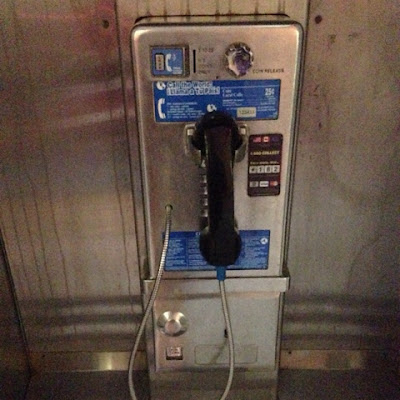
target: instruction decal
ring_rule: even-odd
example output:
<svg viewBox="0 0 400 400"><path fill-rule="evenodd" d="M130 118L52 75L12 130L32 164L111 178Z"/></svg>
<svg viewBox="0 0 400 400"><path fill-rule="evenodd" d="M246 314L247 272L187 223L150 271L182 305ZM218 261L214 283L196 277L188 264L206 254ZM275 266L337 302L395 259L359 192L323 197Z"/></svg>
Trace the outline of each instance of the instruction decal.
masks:
<svg viewBox="0 0 400 400"><path fill-rule="evenodd" d="M226 80L204 81L187 81L183 80L175 81L161 81L153 82L153 90L155 121L160 122L194 122L207 112L218 110L225 111L232 115L235 119L242 120L271 119L278 119L281 80L274 79L272 80Z"/></svg>
<svg viewBox="0 0 400 400"><path fill-rule="evenodd" d="M281 166L282 158L283 134L261 134L259 135L252 135L249 137L248 156L248 196L276 196L280 194L281 182Z"/></svg>
<svg viewBox="0 0 400 400"><path fill-rule="evenodd" d="M170 238L165 267L166 271L194 271L215 270L215 267L207 263L200 252L199 245L199 240L200 232L192 231L177 231L170 233ZM268 261L270 237L270 230L241 230L240 235L242 242L242 247L239 257L233 266L227 266L227 270L268 269Z"/></svg>
<svg viewBox="0 0 400 400"><path fill-rule="evenodd" d="M153 47L151 52L152 56L152 74L155 76L180 76L184 75L185 61L185 47Z"/></svg>

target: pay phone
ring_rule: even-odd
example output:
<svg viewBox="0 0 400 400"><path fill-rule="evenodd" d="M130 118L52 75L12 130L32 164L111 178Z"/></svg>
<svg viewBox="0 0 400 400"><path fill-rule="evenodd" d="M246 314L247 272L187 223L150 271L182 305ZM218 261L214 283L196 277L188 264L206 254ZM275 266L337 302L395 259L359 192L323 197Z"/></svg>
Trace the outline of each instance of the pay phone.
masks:
<svg viewBox="0 0 400 400"><path fill-rule="evenodd" d="M148 301L158 273L158 258L163 248L165 204L173 207L172 231L168 233L169 245L165 260L165 271L146 331L146 339L152 399L164 399L170 394L175 399L202 399L217 398L224 386L229 358L227 325L222 314L216 272L219 280L225 280L234 340L235 376L229 399L276 399L280 326L283 296L288 286L288 278L284 273L295 125L302 47L302 27L284 16L270 17L192 17L150 18L141 20L132 31L132 52L136 99L147 252L146 261L142 267L144 303Z"/></svg>

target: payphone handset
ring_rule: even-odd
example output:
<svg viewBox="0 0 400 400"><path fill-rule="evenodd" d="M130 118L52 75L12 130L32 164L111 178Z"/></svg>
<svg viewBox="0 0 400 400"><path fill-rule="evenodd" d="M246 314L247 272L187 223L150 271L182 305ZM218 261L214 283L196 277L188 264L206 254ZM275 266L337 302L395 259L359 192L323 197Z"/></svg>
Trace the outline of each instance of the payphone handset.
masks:
<svg viewBox="0 0 400 400"><path fill-rule="evenodd" d="M241 249L241 241L239 233L235 225L234 210L234 197L233 166L236 152L240 147L243 140L239 133L237 125L233 118L228 114L220 111L214 111L205 113L196 125L195 131L191 142L201 153L206 169L206 182L208 209L207 225L202 229L199 240L199 249L204 258L210 265L224 267L235 264Z"/></svg>

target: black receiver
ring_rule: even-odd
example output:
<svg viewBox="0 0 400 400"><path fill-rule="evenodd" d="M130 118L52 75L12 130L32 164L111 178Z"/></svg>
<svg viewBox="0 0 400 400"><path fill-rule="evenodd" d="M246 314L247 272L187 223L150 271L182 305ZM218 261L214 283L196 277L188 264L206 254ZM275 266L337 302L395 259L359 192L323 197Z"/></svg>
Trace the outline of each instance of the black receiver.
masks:
<svg viewBox="0 0 400 400"><path fill-rule="evenodd" d="M200 150L206 164L206 169L208 200L208 224L202 231L200 237L200 251L208 263L215 266L226 266L234 264L240 254L241 246L241 239L235 225L234 208L233 167L235 152L243 143L236 123L230 115L220 111L214 111L205 114L196 125L195 132L192 139L193 145Z"/></svg>

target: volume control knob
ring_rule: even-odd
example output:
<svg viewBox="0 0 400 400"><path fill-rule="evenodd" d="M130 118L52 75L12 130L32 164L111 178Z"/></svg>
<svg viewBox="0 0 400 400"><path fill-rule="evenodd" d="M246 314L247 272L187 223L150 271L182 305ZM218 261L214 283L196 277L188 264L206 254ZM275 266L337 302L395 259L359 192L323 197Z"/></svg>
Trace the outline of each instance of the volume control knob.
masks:
<svg viewBox="0 0 400 400"><path fill-rule="evenodd" d="M226 65L227 68L234 76L239 77L245 75L253 65L254 56L250 48L246 44L242 43L234 43L229 46L225 53Z"/></svg>

